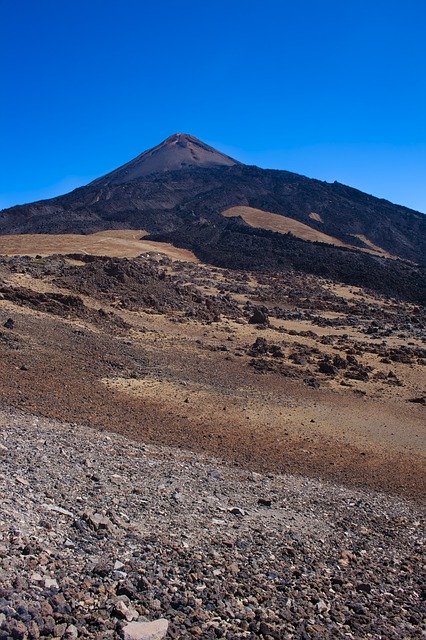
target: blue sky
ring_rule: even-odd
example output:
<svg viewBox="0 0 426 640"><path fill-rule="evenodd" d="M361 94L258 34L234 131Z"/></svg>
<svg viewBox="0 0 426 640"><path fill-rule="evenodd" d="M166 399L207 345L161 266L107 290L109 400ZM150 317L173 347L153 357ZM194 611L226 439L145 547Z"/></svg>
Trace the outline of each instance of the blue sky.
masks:
<svg viewBox="0 0 426 640"><path fill-rule="evenodd" d="M337 180L426 213L426 0L257 0L153 0L0 0L0 208L63 193L120 165L174 132L188 132L250 164L284 169L331 181Z"/></svg>

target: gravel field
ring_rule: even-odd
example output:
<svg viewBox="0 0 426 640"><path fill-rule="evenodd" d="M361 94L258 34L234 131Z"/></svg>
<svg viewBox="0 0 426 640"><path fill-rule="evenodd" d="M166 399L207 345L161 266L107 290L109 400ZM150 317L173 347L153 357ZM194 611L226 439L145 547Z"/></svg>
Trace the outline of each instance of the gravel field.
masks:
<svg viewBox="0 0 426 640"><path fill-rule="evenodd" d="M296 476L252 473L191 452L133 442L115 434L50 420L4 408L0 412L1 509L0 514L0 639L68 638L129 639L182 638L255 638L304 639L344 638L400 640L425 637L422 622L422 515L418 503Z"/></svg>

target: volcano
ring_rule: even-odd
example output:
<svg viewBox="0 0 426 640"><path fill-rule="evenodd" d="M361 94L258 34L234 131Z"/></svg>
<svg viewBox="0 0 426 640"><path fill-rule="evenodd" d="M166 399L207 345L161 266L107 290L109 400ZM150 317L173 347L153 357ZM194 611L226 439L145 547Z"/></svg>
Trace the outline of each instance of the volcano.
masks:
<svg viewBox="0 0 426 640"><path fill-rule="evenodd" d="M158 145L144 152L126 164L93 182L94 185L117 184L127 183L135 179L153 174L195 167L211 168L221 166L232 166L240 163L206 144L191 135L177 132Z"/></svg>
<svg viewBox="0 0 426 640"><path fill-rule="evenodd" d="M424 275L420 265L425 265L426 247L426 215L336 182L330 183L283 170L271 170L243 164L188 134L177 133L122 166L88 184L60 197L10 208L0 212L0 234L39 234L88 233L117 229L143 230L153 240L161 240L192 251L201 260L224 267L250 270L283 271L295 269L352 284L370 287L382 292L419 301L424 299Z"/></svg>

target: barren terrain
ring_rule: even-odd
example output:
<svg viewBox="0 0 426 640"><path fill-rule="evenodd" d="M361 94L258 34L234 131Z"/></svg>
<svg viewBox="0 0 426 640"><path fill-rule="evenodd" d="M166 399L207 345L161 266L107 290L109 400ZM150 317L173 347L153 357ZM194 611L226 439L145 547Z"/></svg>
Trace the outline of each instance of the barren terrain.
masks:
<svg viewBox="0 0 426 640"><path fill-rule="evenodd" d="M193 253L184 249L180 249L168 243L151 242L142 238L148 233L144 230L108 230L86 235L72 234L53 235L49 234L23 234L4 236L0 236L0 255L11 255L48 256L54 254L63 254L80 253L94 255L132 258L138 256L142 252L149 252L165 254L171 258L183 260L190 262L198 262Z"/></svg>
<svg viewBox="0 0 426 640"><path fill-rule="evenodd" d="M284 234L290 233L295 236L304 240L315 242L320 242L341 247L356 248L352 245L342 241L294 219L283 215L280 215L246 206L235 206L223 212L224 217L231 217L240 216L252 227L264 229ZM358 238L366 246L356 247L362 251L391 258L390 254L372 242L362 234L354 234L353 238ZM308 216L317 222L323 222L317 213L312 213Z"/></svg>
<svg viewBox="0 0 426 640"><path fill-rule="evenodd" d="M310 241L322 242L339 246L349 246L340 240L324 233L308 225L283 215L276 214L246 206L235 206L223 212L224 217L229 217L240 216L250 225L257 228L261 228L285 234L290 232L297 237Z"/></svg>
<svg viewBox="0 0 426 640"><path fill-rule="evenodd" d="M133 438L207 452L257 470L290 471L417 497L425 490L423 468L426 447L424 427L424 375L425 355L422 311L416 307L305 275L244 274L148 253L136 259L96 257L73 253L70 257L8 257L0 262L2 285L0 346L2 367L0 390L2 403L39 414L117 431ZM3 326L10 317L13 327Z"/></svg>
<svg viewBox="0 0 426 640"><path fill-rule="evenodd" d="M422 637L422 512L412 502L369 491L349 489L307 478L267 473L255 473L223 464L220 460L174 449L143 444L107 432L51 420L20 412L0 410L1 509L0 514L0 639L87 639L104 640L165 638L186 638L238 640L274 639L283 640L367 639L406 640ZM165 631L153 637L145 632L148 622Z"/></svg>
<svg viewBox="0 0 426 640"><path fill-rule="evenodd" d="M301 273L253 273L206 266L174 246L139 240L143 233L118 231L84 236L31 236L2 238L0 265L0 493L0 640L96 639L127 640L158 638L321 640L329 638L398 640L422 637L422 505L425 488L425 315L422 307Z"/></svg>

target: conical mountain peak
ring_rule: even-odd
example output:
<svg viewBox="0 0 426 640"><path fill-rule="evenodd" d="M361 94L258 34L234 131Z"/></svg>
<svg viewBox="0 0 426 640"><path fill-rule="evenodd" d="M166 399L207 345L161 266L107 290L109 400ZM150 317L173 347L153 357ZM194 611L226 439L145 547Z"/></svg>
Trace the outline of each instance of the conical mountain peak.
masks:
<svg viewBox="0 0 426 640"><path fill-rule="evenodd" d="M195 167L208 168L220 166L231 166L239 163L239 162L204 143L192 135L184 133L175 133L156 146L144 152L126 164L99 179L94 183L105 182L112 184L125 183L135 179L153 174Z"/></svg>
<svg viewBox="0 0 426 640"><path fill-rule="evenodd" d="M190 134L179 132L177 132L168 137L162 144L172 144L180 142L183 143L188 142L192 142L198 144L202 146L207 146L200 140L194 136Z"/></svg>

